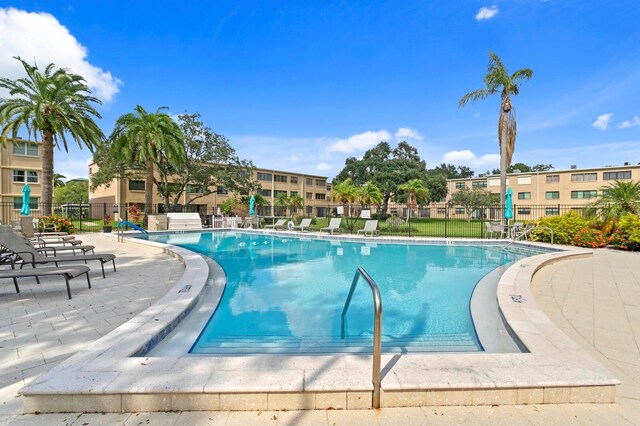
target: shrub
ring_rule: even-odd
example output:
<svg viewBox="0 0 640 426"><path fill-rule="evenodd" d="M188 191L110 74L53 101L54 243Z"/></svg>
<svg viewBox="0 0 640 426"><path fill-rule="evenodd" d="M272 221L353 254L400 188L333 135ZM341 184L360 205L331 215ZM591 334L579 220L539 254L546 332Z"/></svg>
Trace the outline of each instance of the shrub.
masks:
<svg viewBox="0 0 640 426"><path fill-rule="evenodd" d="M559 216L554 216L541 218L538 223L542 227L534 229L531 233L533 240L537 241L550 242L551 237L551 233L546 227L553 230L554 239L554 243L570 245L574 243L573 239L578 232L582 229L590 227L590 222L575 212L569 212Z"/></svg>
<svg viewBox="0 0 640 426"><path fill-rule="evenodd" d="M68 234L72 234L76 232L75 226L66 217L54 215L49 216L43 216L39 218L38 227L40 232L44 232L52 230L55 230L55 232L67 232Z"/></svg>
<svg viewBox="0 0 640 426"><path fill-rule="evenodd" d="M142 212L139 205L137 204L133 204L129 206L128 205L127 211L128 209L128 217L130 221L134 223L139 221L142 215Z"/></svg>
<svg viewBox="0 0 640 426"><path fill-rule="evenodd" d="M620 249L637 251L640 250L640 218L636 215L628 213L621 217L618 223L618 226L609 238L608 242L615 247Z"/></svg>
<svg viewBox="0 0 640 426"><path fill-rule="evenodd" d="M596 229L590 228L584 228L580 229L573 239L573 245L581 247L594 248L604 247L607 243L607 240L601 231Z"/></svg>

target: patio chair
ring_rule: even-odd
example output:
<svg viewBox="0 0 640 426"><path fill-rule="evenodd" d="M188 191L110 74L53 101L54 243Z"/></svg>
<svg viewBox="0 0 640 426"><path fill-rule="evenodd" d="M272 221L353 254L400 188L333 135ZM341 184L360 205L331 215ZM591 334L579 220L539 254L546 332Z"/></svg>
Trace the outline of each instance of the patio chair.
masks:
<svg viewBox="0 0 640 426"><path fill-rule="evenodd" d="M332 218L330 221L329 225L326 227L320 228L320 232L326 231L330 233L332 236L334 232L339 233L343 232L342 231L340 227L341 222L341 218Z"/></svg>
<svg viewBox="0 0 640 426"><path fill-rule="evenodd" d="M363 233L366 237L368 233L371 237L375 236L379 236L379 232L377 228L378 222L378 220L366 220L364 228L357 231L357 235Z"/></svg>
<svg viewBox="0 0 640 426"><path fill-rule="evenodd" d="M27 268L21 269L15 269L15 265L12 264L12 269L8 269L0 270L0 279L12 279L17 293L20 294L20 289L18 285L18 278L35 277L39 284L39 277L54 276L62 276L65 280L66 287L67 289L68 299L72 299L69 280L85 273L89 289L91 285L89 274L90 268L84 265L77 265L62 267Z"/></svg>
<svg viewBox="0 0 640 426"><path fill-rule="evenodd" d="M265 225L264 228L266 229L270 228L271 229L280 230L284 229L285 225L286 219L279 219L273 224L269 225Z"/></svg>
<svg viewBox="0 0 640 426"><path fill-rule="evenodd" d="M525 228L520 227L519 229L515 229L514 232L514 239L517 240L523 239L527 241L531 231L535 226L536 225L532 222L528 222L524 227Z"/></svg>
<svg viewBox="0 0 640 426"><path fill-rule="evenodd" d="M490 225L492 239L494 235L498 238L505 238L507 235L507 230L504 225L498 222L491 222Z"/></svg>
<svg viewBox="0 0 640 426"><path fill-rule="evenodd" d="M293 230L299 230L303 233L306 229L308 231L310 227L312 222L312 218L303 218L301 221L300 225L294 225L292 229Z"/></svg>
<svg viewBox="0 0 640 426"><path fill-rule="evenodd" d="M60 262L79 261L81 260L86 262L90 260L95 260L100 262L103 278L106 278L104 268L104 264L111 261L113 265L114 272L116 271L115 260L115 255L109 253L105 254L95 254L87 255L87 254L72 256L52 256L48 257L44 256L34 247L8 226L0 226L0 245L13 254L22 260L21 268L26 264L30 264L34 268L38 265L53 263L58 267Z"/></svg>

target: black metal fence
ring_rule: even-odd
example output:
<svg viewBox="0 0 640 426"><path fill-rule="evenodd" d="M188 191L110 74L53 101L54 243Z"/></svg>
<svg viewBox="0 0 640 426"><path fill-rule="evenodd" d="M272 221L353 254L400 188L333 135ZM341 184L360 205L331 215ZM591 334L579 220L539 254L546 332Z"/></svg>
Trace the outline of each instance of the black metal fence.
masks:
<svg viewBox="0 0 640 426"><path fill-rule="evenodd" d="M470 208L445 204L431 204L427 206L408 206L404 204L389 204L384 211L378 206L367 207L330 204L322 205L317 204L296 210L281 207L259 206L256 211L263 225L273 223L279 218L292 219L297 225L302 217L314 218L313 228L317 229L327 225L330 219L336 217L343 218L341 225L343 232L354 233L363 228L366 219L377 219L379 232L384 235L484 238L486 234L485 221L501 221L504 215L504 208L500 206L490 206ZM105 224L125 220L139 223L143 217L136 214L144 209L141 204L79 203L76 204L53 204L49 206L53 214L68 218L79 232L91 232L100 231ZM571 210L585 217L591 217L594 213L590 206L553 204L545 205L526 205L514 204L512 222L528 222L547 216L561 215ZM184 212L196 212L200 214L204 225L212 225L214 216L219 216L221 212L218 207L202 205L175 206L171 211ZM14 203L0 203L0 219L4 224L19 223L21 206ZM31 216L38 219L45 210L43 204L32 204ZM153 205L152 214L164 213L165 209L163 205Z"/></svg>

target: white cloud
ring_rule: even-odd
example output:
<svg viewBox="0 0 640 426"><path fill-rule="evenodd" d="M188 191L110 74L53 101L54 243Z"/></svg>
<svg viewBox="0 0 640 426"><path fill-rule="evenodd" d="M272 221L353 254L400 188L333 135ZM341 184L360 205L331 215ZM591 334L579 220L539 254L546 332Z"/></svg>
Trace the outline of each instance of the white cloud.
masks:
<svg viewBox="0 0 640 426"><path fill-rule="evenodd" d="M83 150L74 158L62 155L64 151L56 151L56 154L62 154L55 156L54 172L64 175L67 180L78 178L86 178L88 175L88 162L87 158L91 158L91 152Z"/></svg>
<svg viewBox="0 0 640 426"><path fill-rule="evenodd" d="M486 154L478 158L471 150L462 150L460 151L451 151L444 154L443 158L443 162L455 165L464 165L473 168L485 168L498 167L500 163L500 158L499 154Z"/></svg>
<svg viewBox="0 0 640 426"><path fill-rule="evenodd" d="M636 115L630 120L626 120L618 125L618 127L623 129L636 126L640 126L640 116Z"/></svg>
<svg viewBox="0 0 640 426"><path fill-rule="evenodd" d="M490 19L496 16L499 12L498 8L495 4L490 7L482 7L477 13L475 17L476 20L478 21Z"/></svg>
<svg viewBox="0 0 640 426"><path fill-rule="evenodd" d="M391 139L391 136L389 132L385 130L381 130L379 131L366 131L362 133L350 136L345 139L339 139L337 140L327 147L326 151L330 153L335 152L349 153L357 151L364 151L376 145L382 141L387 141Z"/></svg>
<svg viewBox="0 0 640 426"><path fill-rule="evenodd" d="M330 164L323 162L320 163L316 165L316 169L320 171L326 171L332 169L332 167Z"/></svg>
<svg viewBox="0 0 640 426"><path fill-rule="evenodd" d="M123 83L109 72L89 63L87 59L88 51L55 17L47 13L41 13L29 12L12 8L0 8L0 67L3 77L14 79L24 77L24 70L21 64L12 57L18 56L30 63L36 62L39 68L43 69L50 63L54 63L56 67L67 68L85 78L94 95L104 101L110 101Z"/></svg>
<svg viewBox="0 0 640 426"><path fill-rule="evenodd" d="M592 123L592 126L596 128L601 130L605 130L609 127L610 121L614 114L610 113L606 113L608 114L598 115L597 120Z"/></svg>
<svg viewBox="0 0 640 426"><path fill-rule="evenodd" d="M398 131L394 134L396 141L406 141L413 140L418 141L423 140L423 137L417 130L409 128L398 128Z"/></svg>

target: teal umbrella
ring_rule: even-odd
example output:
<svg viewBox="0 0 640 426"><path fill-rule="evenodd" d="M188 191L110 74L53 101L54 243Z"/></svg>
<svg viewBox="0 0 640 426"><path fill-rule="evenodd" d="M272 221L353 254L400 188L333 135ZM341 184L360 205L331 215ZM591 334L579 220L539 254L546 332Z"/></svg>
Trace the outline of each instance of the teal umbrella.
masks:
<svg viewBox="0 0 640 426"><path fill-rule="evenodd" d="M513 199L512 201L513 193L511 187L509 187L505 195L505 209L504 218L508 220L513 218Z"/></svg>
<svg viewBox="0 0 640 426"><path fill-rule="evenodd" d="M251 195L250 199L249 208L249 215L252 216L255 214L255 209L254 211L255 203L255 199L254 195Z"/></svg>
<svg viewBox="0 0 640 426"><path fill-rule="evenodd" d="M22 189L23 195L22 205L20 213L22 215L28 216L30 213L30 194L31 190L27 184L25 184Z"/></svg>

